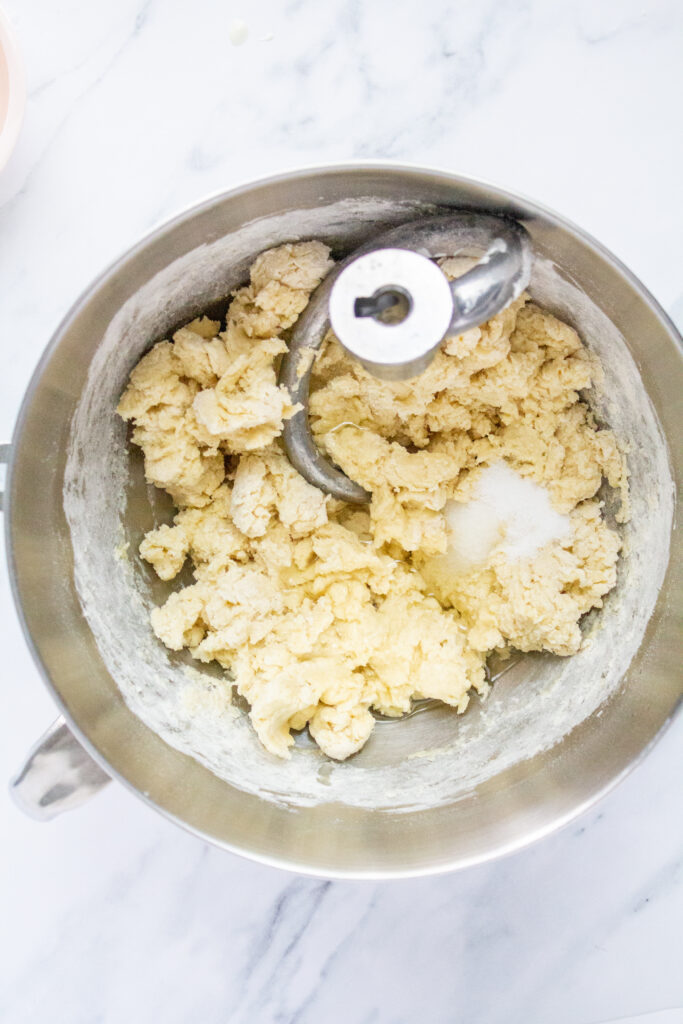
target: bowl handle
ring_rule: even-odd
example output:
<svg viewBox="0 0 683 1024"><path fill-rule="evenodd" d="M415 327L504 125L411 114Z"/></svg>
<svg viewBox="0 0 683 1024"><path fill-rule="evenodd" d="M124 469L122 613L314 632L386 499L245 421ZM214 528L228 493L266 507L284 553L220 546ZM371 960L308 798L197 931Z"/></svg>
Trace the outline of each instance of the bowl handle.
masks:
<svg viewBox="0 0 683 1024"><path fill-rule="evenodd" d="M40 739L30 752L22 768L10 783L10 792L15 802L26 814L40 821L46 821L67 810L77 807L109 782L110 778L90 756L74 736L61 715ZM10 444L0 444L0 465L7 465L10 457ZM3 507L3 490L0 484L0 511Z"/></svg>
<svg viewBox="0 0 683 1024"><path fill-rule="evenodd" d="M76 739L61 715L50 727L30 752L22 768L10 783L10 792L18 807L32 818L42 821L47 821L63 812L77 807L96 793L111 780Z"/></svg>

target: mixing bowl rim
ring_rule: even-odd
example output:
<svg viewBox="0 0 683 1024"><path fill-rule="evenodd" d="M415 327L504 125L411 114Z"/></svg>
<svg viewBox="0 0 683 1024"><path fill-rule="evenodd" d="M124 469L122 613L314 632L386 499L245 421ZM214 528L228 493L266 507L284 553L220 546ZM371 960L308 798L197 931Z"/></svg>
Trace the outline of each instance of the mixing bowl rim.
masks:
<svg viewBox="0 0 683 1024"><path fill-rule="evenodd" d="M442 168L389 160L357 161L299 166L257 179L246 180L229 189L218 189L159 222L97 275L72 304L55 329L36 366L24 394L12 434L5 489L4 529L8 571L16 611L30 652L44 682L71 731L91 757L105 772L165 818L204 841L252 861L310 877L375 881L436 875L485 863L518 851L563 828L597 803L642 762L679 714L683 699L678 701L651 739L627 765L604 785L566 812L518 838L495 845L484 853L409 869L331 869L311 867L286 858L255 852L207 834L157 803L115 769L72 718L68 707L54 684L29 630L19 590L12 539L13 504L12 495L16 456L24 424L44 371L61 341L73 323L106 281L114 277L121 267L165 234L213 207L217 202L234 198L261 188L298 179L357 172L373 173L385 171L442 178L459 185L490 190L504 201L521 204L546 221L567 231L612 265L659 319L676 347L683 363L683 339L676 326L657 300L633 272L606 247L589 233L542 203L486 180L457 174Z"/></svg>

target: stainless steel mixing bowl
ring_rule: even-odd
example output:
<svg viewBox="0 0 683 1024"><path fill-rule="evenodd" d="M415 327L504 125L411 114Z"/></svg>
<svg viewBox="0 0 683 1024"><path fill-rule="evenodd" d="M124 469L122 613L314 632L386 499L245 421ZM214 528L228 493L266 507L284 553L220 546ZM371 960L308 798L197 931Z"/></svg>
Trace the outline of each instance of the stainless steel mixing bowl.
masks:
<svg viewBox="0 0 683 1024"><path fill-rule="evenodd" d="M420 787L416 768L431 729L458 744L492 714L535 692L533 679L551 671L542 659L523 661L494 688L491 705L457 720L450 711L378 728L375 747L358 755L350 772L390 771L394 784L391 797L378 791L376 804L337 798L334 780L313 750L304 750L327 793L326 800L290 802L285 794L257 793L246 778L226 782L197 761L164 742L124 702L100 636L97 640L75 587L75 543L88 545L88 526L81 523L78 543L64 511L64 481L74 420L106 331L123 308L132 308L127 331L138 338L125 358L129 370L144 346L222 296L245 276L251 257L262 248L295 237L323 237L342 252L384 226L453 207L485 210L517 217L530 230L536 253L620 332L633 356L668 445L674 481L681 482L680 426L683 377L680 336L651 295L609 252L576 227L532 202L496 188L436 171L385 165L351 165L301 171L258 182L212 198L160 227L110 267L74 306L48 346L27 391L11 446L0 450L9 467L5 513L7 546L14 593L29 645L63 716L35 749L14 784L16 796L30 812L45 818L91 794L112 775L172 820L214 844L262 861L313 874L356 877L407 876L463 867L515 849L560 827L600 797L643 755L672 717L682 694L676 638L680 635L681 537L673 531L668 568L644 636L626 672L598 704L578 714L573 728L530 756L512 756L455 787L450 799L400 800L402 781ZM124 532L133 543L150 523L149 494L139 476L139 461L132 457ZM146 321L142 288L174 267L167 300L157 302L153 316ZM214 248L226 265L207 288L200 272L201 256ZM218 243L242 231L238 259ZM165 592L137 567L151 601ZM101 465L101 489L118 486L116 475ZM103 436L118 429L109 410L100 425ZM641 459L646 482L648 462L636 439L634 458ZM100 618L116 620L116 608L99 607ZM547 701L538 703L538 716L550 715ZM109 571L118 573L112 550Z"/></svg>

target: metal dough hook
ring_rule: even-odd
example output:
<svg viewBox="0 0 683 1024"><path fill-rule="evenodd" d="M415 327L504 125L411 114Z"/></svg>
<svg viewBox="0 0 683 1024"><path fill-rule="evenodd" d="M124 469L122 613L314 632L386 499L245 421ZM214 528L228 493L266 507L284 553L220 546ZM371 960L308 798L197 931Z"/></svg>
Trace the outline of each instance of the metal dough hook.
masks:
<svg viewBox="0 0 683 1024"><path fill-rule="evenodd" d="M529 283L533 256L529 234L519 223L508 218L462 210L455 214L412 222L392 229L359 248L333 270L317 289L294 328L288 350L282 360L279 381L288 388L292 401L304 407L284 423L283 439L290 461L309 482L337 498L357 505L369 502L371 495L321 455L312 437L308 417L310 377L316 355L330 326L344 348L375 376L390 381L409 379L426 370L445 335L460 333L489 319L520 295ZM451 282L432 260L470 250L485 250L484 256L465 274Z"/></svg>

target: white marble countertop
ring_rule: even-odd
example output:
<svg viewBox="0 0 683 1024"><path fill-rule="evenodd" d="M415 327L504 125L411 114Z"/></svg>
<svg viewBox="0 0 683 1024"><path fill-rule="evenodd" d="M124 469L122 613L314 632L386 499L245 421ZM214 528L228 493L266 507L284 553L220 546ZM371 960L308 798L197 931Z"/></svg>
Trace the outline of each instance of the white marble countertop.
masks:
<svg viewBox="0 0 683 1024"><path fill-rule="evenodd" d="M251 0L250 4L206 0L6 0L27 64L29 103L19 146L0 180L1 441L7 440L30 372L60 317L94 275L156 222L208 193L300 164L378 157L441 166L522 191L557 209L596 235L635 271L669 311L683 320L680 94L683 89L683 8L674 0L460 0L366 0ZM683 826L681 795L683 720L680 716L652 753L610 796L564 831L507 859L451 876L391 883L326 882L300 878L226 855L181 832L115 784L85 807L44 826L27 819L0 793L2 921L0 940L0 1019L6 1024L134 1024L138 1022L394 1024L465 1022L469 1024L583 1024L682 1006ZM4 562L0 567L0 626L3 652L0 778L7 779L55 712L22 639L10 598ZM248 24L249 38L239 48L230 43L231 25L241 16Z"/></svg>

